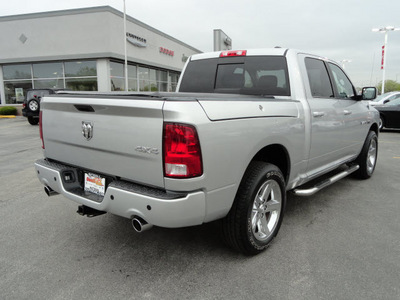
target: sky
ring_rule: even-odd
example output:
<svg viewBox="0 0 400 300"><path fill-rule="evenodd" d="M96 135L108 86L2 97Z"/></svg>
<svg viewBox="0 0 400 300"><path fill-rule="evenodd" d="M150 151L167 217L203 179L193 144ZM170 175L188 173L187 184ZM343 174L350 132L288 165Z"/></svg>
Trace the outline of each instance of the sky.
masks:
<svg viewBox="0 0 400 300"><path fill-rule="evenodd" d="M203 52L213 51L213 29L222 29L232 40L233 49L268 48L278 46L297 49L332 59L338 62L346 60L345 69L356 87L373 86L382 81L381 59L385 33L372 32L372 28L381 28L387 26L394 26L400 28L400 0L289 0L283 1L273 0L126 0L126 14L175 38ZM123 12L123 0L15 0L11 1L3 0L0 3L0 16L16 15L31 13L108 5ZM389 32L386 53L386 80L394 80L400 83L400 30Z"/></svg>

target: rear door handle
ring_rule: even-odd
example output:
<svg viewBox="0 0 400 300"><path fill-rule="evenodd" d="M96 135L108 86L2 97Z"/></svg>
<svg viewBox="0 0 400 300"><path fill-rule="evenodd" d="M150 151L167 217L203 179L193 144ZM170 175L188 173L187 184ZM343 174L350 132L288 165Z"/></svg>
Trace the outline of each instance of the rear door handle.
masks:
<svg viewBox="0 0 400 300"><path fill-rule="evenodd" d="M313 117L321 117L325 116L325 112L313 112Z"/></svg>

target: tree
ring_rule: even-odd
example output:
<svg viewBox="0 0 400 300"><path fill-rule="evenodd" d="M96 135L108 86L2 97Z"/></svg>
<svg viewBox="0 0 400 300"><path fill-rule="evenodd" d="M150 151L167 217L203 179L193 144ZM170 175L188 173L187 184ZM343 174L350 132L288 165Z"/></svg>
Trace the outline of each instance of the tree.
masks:
<svg viewBox="0 0 400 300"><path fill-rule="evenodd" d="M385 89L384 91L385 93L395 91L400 91L400 83L397 82L393 80L385 80ZM378 90L381 95L382 87L382 82L380 82L377 87Z"/></svg>

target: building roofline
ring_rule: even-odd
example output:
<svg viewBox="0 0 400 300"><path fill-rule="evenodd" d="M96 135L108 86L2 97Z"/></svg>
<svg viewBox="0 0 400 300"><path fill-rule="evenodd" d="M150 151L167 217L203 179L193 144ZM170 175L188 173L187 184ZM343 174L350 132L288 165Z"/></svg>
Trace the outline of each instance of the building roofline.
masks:
<svg viewBox="0 0 400 300"><path fill-rule="evenodd" d="M110 12L122 18L124 13L110 6L96 6L98 7L93 7L72 9L52 11L32 13L15 15L5 16L0 16L0 22L14 21L19 20L32 19L48 17L55 17L60 16L82 14L102 12ZM171 36L163 32L140 21L126 14L127 21L131 22L168 39L192 50L199 53L203 52Z"/></svg>

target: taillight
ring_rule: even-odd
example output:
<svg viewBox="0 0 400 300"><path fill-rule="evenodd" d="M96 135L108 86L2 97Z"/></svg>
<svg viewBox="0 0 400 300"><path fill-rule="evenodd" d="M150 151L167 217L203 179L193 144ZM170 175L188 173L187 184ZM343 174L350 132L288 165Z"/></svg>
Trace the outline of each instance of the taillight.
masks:
<svg viewBox="0 0 400 300"><path fill-rule="evenodd" d="M229 51L222 51L220 55L220 57L225 57L242 56L246 56L247 52L246 50L231 50Z"/></svg>
<svg viewBox="0 0 400 300"><path fill-rule="evenodd" d="M45 149L43 135L43 129L42 124L43 120L42 115L42 111L40 111L39 116L39 124L40 138L42 142L42 148Z"/></svg>
<svg viewBox="0 0 400 300"><path fill-rule="evenodd" d="M164 173L166 177L183 178L188 178L201 176L203 172L200 144L196 129L191 125L172 123L164 123L164 146L163 150L164 156Z"/></svg>

